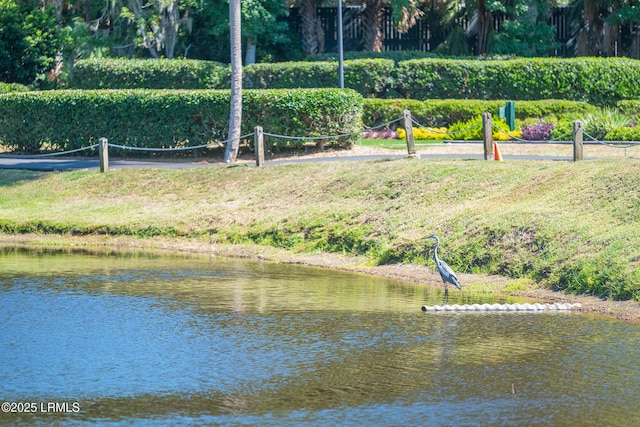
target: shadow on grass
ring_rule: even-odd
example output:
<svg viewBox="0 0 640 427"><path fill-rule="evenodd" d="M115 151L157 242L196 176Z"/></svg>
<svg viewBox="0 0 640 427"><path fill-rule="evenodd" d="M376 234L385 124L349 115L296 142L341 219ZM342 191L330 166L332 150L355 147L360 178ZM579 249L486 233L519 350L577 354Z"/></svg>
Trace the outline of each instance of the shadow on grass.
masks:
<svg viewBox="0 0 640 427"><path fill-rule="evenodd" d="M38 180L46 174L46 172L21 169L0 169L0 187L7 187L17 185L23 183L23 182L36 181Z"/></svg>

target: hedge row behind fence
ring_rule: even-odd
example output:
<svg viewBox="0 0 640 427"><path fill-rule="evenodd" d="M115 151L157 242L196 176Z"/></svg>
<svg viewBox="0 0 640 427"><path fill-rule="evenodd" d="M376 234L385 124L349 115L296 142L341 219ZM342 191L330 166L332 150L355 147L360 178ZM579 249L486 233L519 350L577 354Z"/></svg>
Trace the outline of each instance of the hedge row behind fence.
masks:
<svg viewBox="0 0 640 427"><path fill-rule="evenodd" d="M394 120L403 116L404 110L410 110L413 119L424 126L433 127L449 126L457 122L463 122L476 118L485 112L490 112L494 118L499 117L499 108L505 106L506 101L462 100L449 99L445 100L428 100L424 101L404 99L364 99L363 122L369 126L380 125ZM548 117L574 119L584 118L587 114L596 112L599 108L584 102L557 100L540 100L538 101L515 101L515 108L516 118L523 120L528 119L540 119Z"/></svg>
<svg viewBox="0 0 640 427"><path fill-rule="evenodd" d="M243 83L245 87L262 89L271 88L328 87L337 87L339 83L338 78L338 62L289 62L288 63L264 64L254 64L244 67ZM393 81L392 76L394 68L394 61L385 59L344 60L344 86L355 90L365 97L383 96L388 92Z"/></svg>
<svg viewBox="0 0 640 427"><path fill-rule="evenodd" d="M218 89L229 88L230 71L227 65L210 61L178 59L156 59L152 60L138 59L108 58L104 59L89 59L77 61L74 67L74 77L71 86L78 89Z"/></svg>
<svg viewBox="0 0 640 427"><path fill-rule="evenodd" d="M396 85L398 92L407 98L418 99L439 99L446 98L469 99L506 99L523 100L562 99L587 102L597 105L614 105L620 99L635 99L640 97L640 61L624 58L573 58L567 59L545 58L488 61L487 60L423 59L400 62L396 69Z"/></svg>
<svg viewBox="0 0 640 427"><path fill-rule="evenodd" d="M426 58L398 62L388 59L361 59L344 61L345 86L356 90L366 97L420 99L498 99L523 100L562 99L614 106L619 99L640 99L640 61L624 58L532 58L491 60ZM110 59L106 60L82 60L77 62L73 87L89 89L110 88L229 88L229 68L221 64L194 60L142 60ZM298 62L248 65L243 68L245 88L265 88L338 87L338 62Z"/></svg>
<svg viewBox="0 0 640 427"><path fill-rule="evenodd" d="M85 147L94 143L101 137L107 137L110 143L135 147L158 148L172 148L192 146L227 140L230 98L230 91L196 90L104 90L94 91L66 90L59 91L0 94L0 142L8 149L22 152L35 153L42 151L62 151ZM243 134L251 134L256 126L262 126L265 132L291 136L335 135L358 132L362 129L362 98L356 91L333 89L304 89L300 90L245 90L243 100ZM357 135L318 142L338 147L348 147L356 141ZM301 146L305 141L272 139L266 143L281 146Z"/></svg>
<svg viewBox="0 0 640 427"><path fill-rule="evenodd" d="M228 66L213 62L193 60L102 59L79 60L74 68L74 77L72 87L80 89L131 89L138 88L161 89L223 89L230 87L230 70ZM243 68L243 86L248 89L317 88L338 88L338 62L288 62L274 64L263 63L250 65ZM385 95L392 83L393 61L382 59L364 59L344 62L344 77L345 87L353 89L368 97Z"/></svg>

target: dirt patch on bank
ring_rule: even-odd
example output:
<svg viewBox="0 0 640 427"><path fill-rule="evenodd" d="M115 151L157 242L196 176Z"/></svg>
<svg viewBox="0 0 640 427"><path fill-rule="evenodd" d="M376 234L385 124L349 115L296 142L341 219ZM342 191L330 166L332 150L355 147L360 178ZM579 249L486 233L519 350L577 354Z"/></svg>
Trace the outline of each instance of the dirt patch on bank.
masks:
<svg viewBox="0 0 640 427"><path fill-rule="evenodd" d="M125 252L139 252L177 254L196 254L209 256L236 257L327 268L360 273L415 283L418 286L442 286L438 273L431 268L412 264L399 264L376 266L369 266L366 259L335 254L319 254L297 253L275 248L252 245L231 245L213 244L194 240L158 238L141 239L126 237L84 236L1 235L0 245L7 247L21 247L35 249L61 250L70 252L77 251L101 253ZM459 274L461 281L467 286L490 284L494 292L531 298L541 302L581 303L582 307L578 311L600 314L614 317L620 320L640 322L640 303L635 301L617 301L603 300L597 297L572 295L541 288L533 288L516 291L504 290L515 280L500 276L471 275Z"/></svg>

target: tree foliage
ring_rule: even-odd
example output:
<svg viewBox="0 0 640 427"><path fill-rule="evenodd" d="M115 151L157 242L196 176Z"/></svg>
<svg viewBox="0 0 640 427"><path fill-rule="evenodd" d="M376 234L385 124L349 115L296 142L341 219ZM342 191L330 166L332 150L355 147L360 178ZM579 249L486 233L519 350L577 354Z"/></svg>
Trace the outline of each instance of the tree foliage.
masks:
<svg viewBox="0 0 640 427"><path fill-rule="evenodd" d="M547 56L550 50L556 48L558 44L555 40L554 28L546 22L549 15L549 3L545 0L536 0L532 3L520 0L509 5L505 5L500 11L506 14L510 18L503 21L500 28L500 32L494 32L489 43L489 49L490 53L514 55L526 57Z"/></svg>
<svg viewBox="0 0 640 427"><path fill-rule="evenodd" d="M54 63L56 54L62 45L57 28L54 8L41 8L31 1L0 0L0 80L10 83L32 84L36 79L46 79L45 73L51 69Z"/></svg>
<svg viewBox="0 0 640 427"><path fill-rule="evenodd" d="M295 35L290 31L288 22L286 18L289 12L285 2L281 0L242 0L241 5L241 24L245 50L249 46L253 45L257 51L255 56L244 63L251 63L257 60L268 62L277 57L281 59L300 59L296 52L299 48L295 44ZM187 37L189 43L194 44L193 58L214 60L224 62L230 62L229 49L230 40L229 35L230 24L228 11L229 5L229 0L203 0L200 7L194 15L194 32Z"/></svg>
<svg viewBox="0 0 640 427"><path fill-rule="evenodd" d="M68 0L55 2L38 0L0 0L0 80L39 86L62 71L59 61L63 61L69 77L73 79L73 63L82 57L185 58L230 62L228 0ZM397 30L403 32L420 22L429 29L430 49L444 55L504 55L537 57L550 55L556 47L554 29L549 22L550 8L557 6L557 0L470 0L450 2L443 0L343 0L344 6L359 6L359 9L347 8L347 15L356 13L361 16L360 41L355 43L368 51L383 50L382 9L389 8ZM337 30L318 18L317 7L335 6L335 0L243 0L241 6L243 63L298 61L311 54L323 53L335 36ZM577 56L627 56L640 59L640 32L636 29L640 19L640 7L636 0L573 0L567 6L570 28L569 45ZM291 26L293 17L298 20L298 27ZM289 17L295 7L297 16Z"/></svg>

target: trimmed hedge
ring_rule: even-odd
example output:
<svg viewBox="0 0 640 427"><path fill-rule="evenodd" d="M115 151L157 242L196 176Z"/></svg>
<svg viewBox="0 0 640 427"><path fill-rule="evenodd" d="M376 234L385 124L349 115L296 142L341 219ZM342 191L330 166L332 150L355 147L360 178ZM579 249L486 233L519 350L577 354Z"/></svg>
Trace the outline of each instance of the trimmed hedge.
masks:
<svg viewBox="0 0 640 427"><path fill-rule="evenodd" d="M221 89L228 88L230 84L230 67L214 62L193 60L141 59L90 59L78 61L74 69L74 79L70 86L80 89L134 89L138 88L159 89ZM243 67L243 86L248 89L321 88L334 88L338 86L338 62L284 62L253 64ZM384 95L392 85L393 61L382 59L364 59L344 62L344 75L345 87L353 89L367 97Z"/></svg>
<svg viewBox="0 0 640 427"><path fill-rule="evenodd" d="M106 58L108 59L89 59L77 61L74 67L74 79L70 83L71 88L84 89L221 89L229 87L230 70L228 66L220 63L209 61L178 59L155 59L151 60L141 59Z"/></svg>
<svg viewBox="0 0 640 427"><path fill-rule="evenodd" d="M405 109L410 110L413 119L425 126L434 127L449 126L457 122L464 122L477 117L485 112L490 112L494 117L498 117L499 108L505 106L505 101L463 100L430 100L420 101L416 100L396 99L383 100L379 99L364 99L363 122L369 126L377 125L389 122L402 117ZM515 101L516 118L523 120L530 118L541 118L551 116L573 116L577 118L598 110L595 106L582 102L558 100L546 100L542 101Z"/></svg>
<svg viewBox="0 0 640 427"><path fill-rule="evenodd" d="M420 99L471 99L490 100L494 99L527 100L560 99L585 102L602 106L614 106L618 100L640 98L640 61L626 58L564 58L473 59L423 58L396 62L392 59L370 58L344 61L345 86L354 89L366 97ZM78 61L74 69L75 76L72 87L86 89L167 88L182 89L220 89L229 87L230 71L228 66L214 62L176 59L166 60L91 59ZM315 62L295 62L250 64L243 69L245 87L260 89L338 87L338 61Z"/></svg>
<svg viewBox="0 0 640 427"><path fill-rule="evenodd" d="M396 88L405 98L418 99L442 99L446 98L467 99L509 99L522 100L563 99L587 102L598 105L614 105L620 99L635 99L640 97L640 61L624 58L576 58L568 59L547 58L496 60L423 59L400 62L396 69Z"/></svg>
<svg viewBox="0 0 640 427"><path fill-rule="evenodd" d="M337 65L333 63L327 62L309 63L311 62L284 62L275 64L269 63L259 63L253 64L243 67L243 86L247 88L262 89L271 88L272 84L279 88L298 88L321 87L338 87L337 72Z"/></svg>
<svg viewBox="0 0 640 427"><path fill-rule="evenodd" d="M411 50L404 51L383 51L379 52L361 51L352 51L344 52L343 56L345 60L353 60L377 58L393 60L396 63L409 60L428 58L445 58L445 56L431 52ZM305 58L306 61L338 61L338 53L324 53L322 54L314 54Z"/></svg>
<svg viewBox="0 0 640 427"><path fill-rule="evenodd" d="M15 93L0 95L0 140L7 148L23 152L62 151L88 146L104 136L112 143L134 147L159 148L176 148L223 141L227 138L230 98L230 91L182 90L99 90L93 91L66 90L58 91ZM244 90L242 134L251 134L256 126L262 126L266 132L290 136L314 136L353 133L353 136L325 140L317 143L345 147L354 144L361 129L362 97L353 90L325 89L301 89L297 90ZM274 146L302 146L304 141L282 139L274 140Z"/></svg>
<svg viewBox="0 0 640 427"><path fill-rule="evenodd" d="M293 62L252 64L243 68L243 81L246 88L297 88L338 87L338 62ZM356 90L365 97L382 96L388 91L393 82L392 74L394 69L394 61L385 59L344 60L344 86Z"/></svg>
<svg viewBox="0 0 640 427"><path fill-rule="evenodd" d="M25 92L31 90L26 86L21 84L15 83L8 83L0 82L0 93L21 92Z"/></svg>

